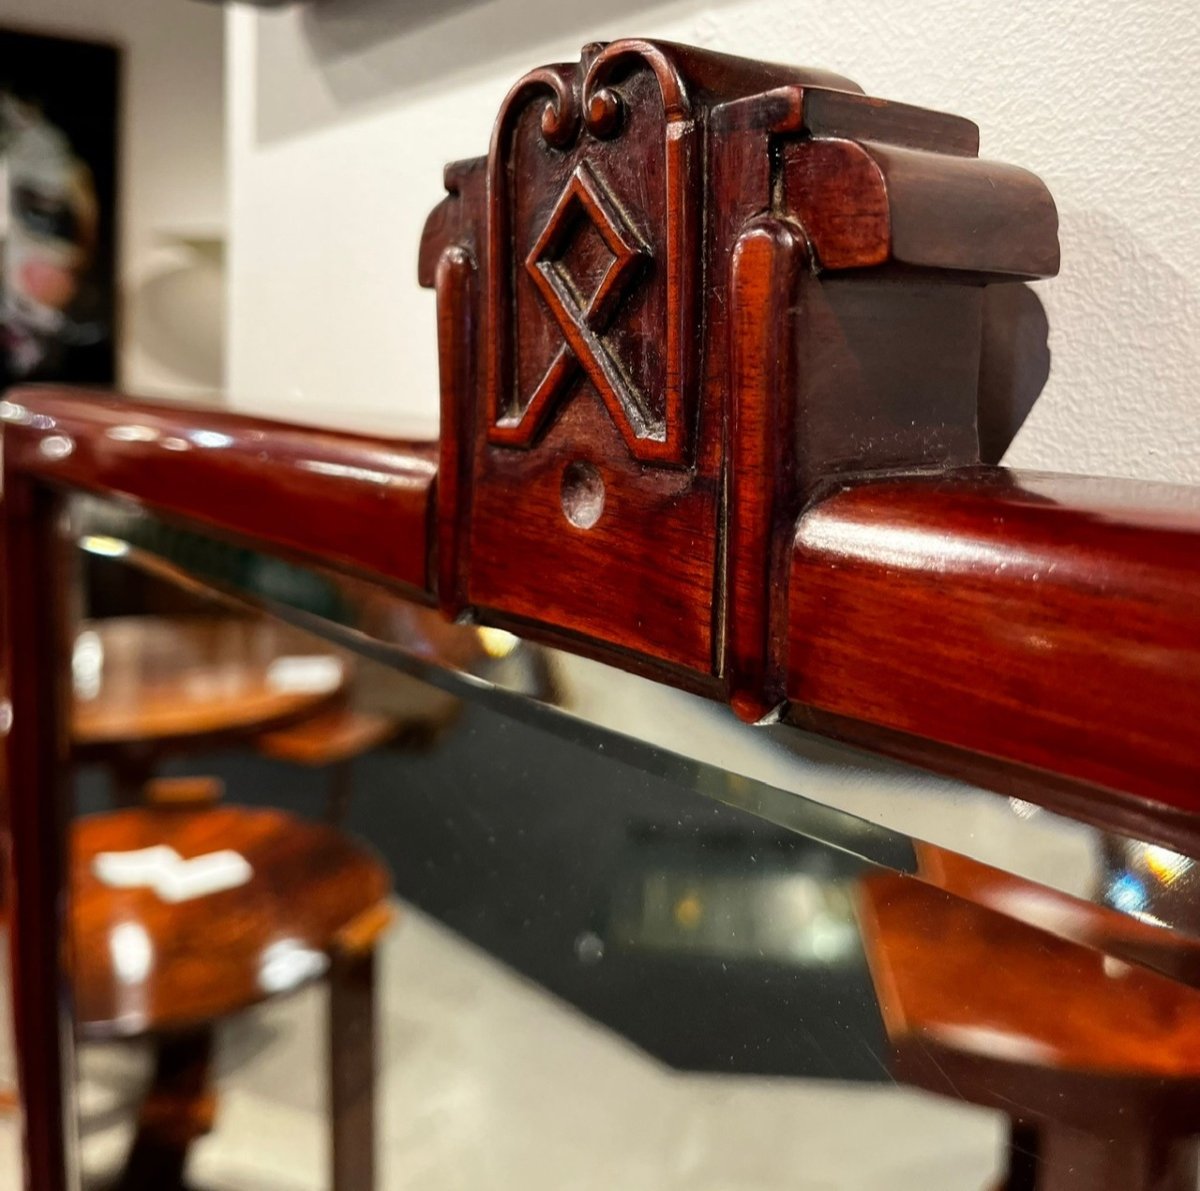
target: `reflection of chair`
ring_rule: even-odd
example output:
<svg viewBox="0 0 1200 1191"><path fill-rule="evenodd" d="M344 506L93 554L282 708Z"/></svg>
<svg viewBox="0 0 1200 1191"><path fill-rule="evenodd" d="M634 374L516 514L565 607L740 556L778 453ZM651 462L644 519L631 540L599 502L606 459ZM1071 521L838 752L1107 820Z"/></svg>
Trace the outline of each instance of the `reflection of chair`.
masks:
<svg viewBox="0 0 1200 1191"><path fill-rule="evenodd" d="M373 1183L374 948L390 917L387 873L377 857L332 827L300 820L282 812L218 805L219 783L198 778L151 783L149 806L78 819L72 840L73 968L78 1028L83 1039L153 1037L158 1051L154 1075L140 1112L137 1133L120 1186L161 1191L181 1185L188 1146L212 1127L216 1101L210 1083L213 1025L221 1019L327 974L330 988L329 1048L333 1183L335 1191L366 1191Z"/></svg>
<svg viewBox="0 0 1200 1191"><path fill-rule="evenodd" d="M919 872L928 883L1011 917L1125 961L1149 967L1200 989L1200 938L1190 930L1168 930L1132 915L1101 907L967 857L924 842L915 843ZM1177 915L1169 920L1178 926Z"/></svg>
<svg viewBox="0 0 1200 1191"><path fill-rule="evenodd" d="M861 883L860 917L872 975L893 1052L893 1070L897 1078L931 1091L998 1109L1009 1115L1012 1129L1004 1191L1196 1191L1200 1114L1200 993L1156 973L1050 934L909 877L881 873Z"/></svg>
<svg viewBox="0 0 1200 1191"><path fill-rule="evenodd" d="M266 756L293 764L331 770L327 818L332 823L342 823L348 811L352 790L352 765L355 758L387 743L399 734L399 725L387 716L337 707L300 722L259 735L254 742L257 750Z"/></svg>
<svg viewBox="0 0 1200 1191"><path fill-rule="evenodd" d="M330 770L330 783L327 816L329 823L344 823L351 797L354 759L384 745L413 754L432 749L458 717L462 706L458 699L424 683L360 662L353 698L290 723L261 733L254 739L256 749L265 756L296 765ZM370 706L357 706L361 698Z"/></svg>

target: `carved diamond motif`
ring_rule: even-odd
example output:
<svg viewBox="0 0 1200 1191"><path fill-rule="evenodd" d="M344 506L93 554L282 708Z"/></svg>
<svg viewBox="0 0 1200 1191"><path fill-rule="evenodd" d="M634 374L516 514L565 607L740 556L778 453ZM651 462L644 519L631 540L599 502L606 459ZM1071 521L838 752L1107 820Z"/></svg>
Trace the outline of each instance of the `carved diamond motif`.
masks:
<svg viewBox="0 0 1200 1191"><path fill-rule="evenodd" d="M638 243L625 218L601 186L585 162L575 170L524 264L562 332L565 341L531 398L528 406L538 409L562 401L582 370L619 424L624 419L636 437L659 437L661 430L650 417L642 399L624 375L602 337L633 284L635 275L648 254Z"/></svg>

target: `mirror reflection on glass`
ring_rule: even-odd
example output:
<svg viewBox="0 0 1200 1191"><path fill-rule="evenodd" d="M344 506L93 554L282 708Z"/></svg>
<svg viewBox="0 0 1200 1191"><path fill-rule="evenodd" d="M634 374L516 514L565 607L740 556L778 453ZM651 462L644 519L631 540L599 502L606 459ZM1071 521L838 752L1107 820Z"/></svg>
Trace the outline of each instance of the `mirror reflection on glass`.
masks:
<svg viewBox="0 0 1200 1191"><path fill-rule="evenodd" d="M1200 992L1191 860L1158 844L1113 837L995 794L967 790L781 729L753 729L639 679L605 694L610 671L492 632L451 625L400 601L366 601L353 585L88 502L75 510L81 575L73 665L77 816L72 839L72 921L81 1161L85 1185L243 1189L455 1187L768 1189L1197 1187L1191 1094L1200 1087Z"/></svg>

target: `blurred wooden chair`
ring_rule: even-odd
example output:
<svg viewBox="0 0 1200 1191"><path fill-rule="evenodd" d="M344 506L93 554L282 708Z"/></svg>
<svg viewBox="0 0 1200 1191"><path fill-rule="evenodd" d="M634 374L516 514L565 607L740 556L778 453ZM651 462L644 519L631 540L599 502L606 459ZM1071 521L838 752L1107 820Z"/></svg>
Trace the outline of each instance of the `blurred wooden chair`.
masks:
<svg viewBox="0 0 1200 1191"><path fill-rule="evenodd" d="M1200 992L1157 972L1046 931L909 876L881 872L865 879L858 888L859 917L870 969L891 1046L890 1070L896 1079L938 1094L1001 1110L1011 1119L1006 1169L997 1191L1195 1191L1200 1165Z"/></svg>
<svg viewBox="0 0 1200 1191"><path fill-rule="evenodd" d="M389 876L373 852L330 825L308 822L282 812L224 805L219 782L208 777L156 780L146 787L146 805L77 819L72 836L73 946L71 957L78 1034L82 1040L151 1038L155 1047L155 1070L139 1113L136 1136L117 1186L123 1191L171 1191L182 1186L190 1144L212 1129L217 1104L211 1078L214 1029L221 1020L325 977L329 985L328 1059L330 1071L331 1184L335 1191L368 1191L374 1184L375 949L392 916Z"/></svg>
<svg viewBox="0 0 1200 1191"><path fill-rule="evenodd" d="M328 822L338 824L345 822L353 791L353 763L356 758L389 743L400 734L400 726L391 717L376 713L360 712L348 707L338 707L291 725L259 735L254 742L257 751L270 758L296 765L329 770L330 778L326 812Z"/></svg>
<svg viewBox="0 0 1200 1191"><path fill-rule="evenodd" d="M353 792L354 760L384 746L394 751L417 754L433 749L460 715L462 701L427 684L360 662L353 689L335 706L319 709L315 713L258 734L254 740L255 749L264 756L296 765L329 771L330 781L327 804L327 821L338 826L346 821Z"/></svg>

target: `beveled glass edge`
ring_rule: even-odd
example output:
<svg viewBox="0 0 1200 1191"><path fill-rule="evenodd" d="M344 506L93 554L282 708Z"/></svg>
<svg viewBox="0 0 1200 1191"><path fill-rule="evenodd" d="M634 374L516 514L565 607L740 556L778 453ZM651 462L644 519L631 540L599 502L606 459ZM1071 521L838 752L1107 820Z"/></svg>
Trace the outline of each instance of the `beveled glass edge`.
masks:
<svg viewBox="0 0 1200 1191"><path fill-rule="evenodd" d="M589 749L875 863L914 873L913 841L933 845L1138 922L1200 938L1183 917L1107 884L1100 870L1104 856L1165 848L1105 831L1042 808L782 724L746 725L725 706L593 660L494 630L447 623L435 609L413 603L374 584L229 544L219 537L179 528L125 502L77 496L85 515L74 520L81 547L243 607L265 612L447 691L578 743ZM1175 875L1193 886L1200 873L1188 857L1179 857ZM188 547L202 541L219 553L203 564Z"/></svg>

